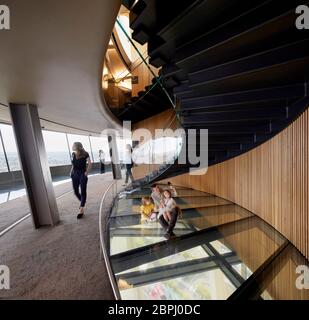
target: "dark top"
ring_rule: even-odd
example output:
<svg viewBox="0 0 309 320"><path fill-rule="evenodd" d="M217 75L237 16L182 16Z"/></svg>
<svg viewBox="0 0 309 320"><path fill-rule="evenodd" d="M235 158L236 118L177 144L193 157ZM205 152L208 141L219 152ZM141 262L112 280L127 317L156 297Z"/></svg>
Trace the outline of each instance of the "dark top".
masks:
<svg viewBox="0 0 309 320"><path fill-rule="evenodd" d="M87 160L89 157L89 155L86 151L85 155L80 158L77 159L75 153L72 154L72 159L73 171L78 171L85 172L87 168Z"/></svg>

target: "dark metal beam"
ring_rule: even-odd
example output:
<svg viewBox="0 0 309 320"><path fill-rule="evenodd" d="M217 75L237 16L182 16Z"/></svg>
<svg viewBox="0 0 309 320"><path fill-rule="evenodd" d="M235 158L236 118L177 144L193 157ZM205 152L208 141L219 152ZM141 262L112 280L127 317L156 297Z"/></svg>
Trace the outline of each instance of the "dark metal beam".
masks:
<svg viewBox="0 0 309 320"><path fill-rule="evenodd" d="M280 100L280 101L304 96L305 94L305 87L303 83L293 85L278 87L267 88L247 91L227 93L226 94L210 96L205 96L193 98L181 99L181 109L184 111L198 110L215 109L219 107L227 106L240 105L242 104L247 105L248 103L269 101Z"/></svg>
<svg viewBox="0 0 309 320"><path fill-rule="evenodd" d="M210 82L216 81L230 77L236 77L243 74L269 68L301 59L305 58L309 56L309 40L307 39L289 45L278 48L258 54L217 66L212 67L189 74L190 83L189 87L194 88L205 85Z"/></svg>
<svg viewBox="0 0 309 320"><path fill-rule="evenodd" d="M258 299L261 294L263 293L259 285L263 282L263 279L270 270L272 270L272 265L284 251L288 246L290 242L286 241L257 269L227 300L254 300Z"/></svg>
<svg viewBox="0 0 309 320"><path fill-rule="evenodd" d="M251 109L246 110L226 112L209 112L201 113L183 117L183 122L187 125L205 124L218 123L222 123L224 124L234 122L239 122L237 123L243 122L258 121L270 119L270 120L275 119L282 119L286 118L286 107L284 106L281 108L273 108L261 109L249 110Z"/></svg>
<svg viewBox="0 0 309 320"><path fill-rule="evenodd" d="M128 238L133 237L156 237L159 239L163 237L166 232L161 228L118 228L114 229L110 229L110 236L113 237L124 237ZM175 228L174 231L177 235L183 235L188 233L188 229L183 229Z"/></svg>
<svg viewBox="0 0 309 320"><path fill-rule="evenodd" d="M240 126L240 125L231 124L229 125L209 125L193 124L188 124L184 123L183 126L185 128L189 128L208 129L208 132L209 136L212 135L217 135L215 136L221 135L232 134L239 135L243 134L245 135L257 133L264 134L270 133L270 126L268 121L263 123L251 125L244 124Z"/></svg>
<svg viewBox="0 0 309 320"><path fill-rule="evenodd" d="M249 30L254 31L260 27L275 20L279 20L283 17L290 16L295 22L295 3L282 2L279 7L277 1L264 1L266 2L256 8L257 9L250 10L246 13L234 18L230 22L216 28L211 32L207 32L205 35L178 47L175 60L178 65L186 62L191 59L195 59L200 55L205 53L215 46L226 43L230 40L240 36Z"/></svg>
<svg viewBox="0 0 309 320"><path fill-rule="evenodd" d="M117 280L122 279L126 280L129 284L134 285L134 287L140 286L152 283L176 278L197 273L210 271L218 268L217 257L213 256L205 258L192 260L178 263L174 264L165 265L158 267L154 267L146 270L126 273L122 274L116 276ZM221 257L227 261L231 261L235 264L240 262L239 258L233 253L229 253Z"/></svg>
<svg viewBox="0 0 309 320"><path fill-rule="evenodd" d="M184 251L202 244L223 238L222 232L224 232L224 237L241 231L241 229L246 230L254 225L247 223L251 220L254 221L254 216L236 221L221 225L217 227L213 227L178 237L169 241L165 241L139 248L131 250L111 256L110 258L115 274L135 267L139 265L153 261L179 252ZM237 231L233 228L229 228L234 225L237 226Z"/></svg>

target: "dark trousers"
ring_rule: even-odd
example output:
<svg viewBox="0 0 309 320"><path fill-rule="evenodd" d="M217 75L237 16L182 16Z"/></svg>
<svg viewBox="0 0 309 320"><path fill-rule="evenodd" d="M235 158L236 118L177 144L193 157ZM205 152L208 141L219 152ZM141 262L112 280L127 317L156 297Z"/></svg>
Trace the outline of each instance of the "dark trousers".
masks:
<svg viewBox="0 0 309 320"><path fill-rule="evenodd" d="M171 234L173 231L175 227L177 221L178 215L178 213L176 209L173 209L171 213L171 221L170 219L169 223L165 221L163 214L159 219L159 221L163 229L166 230L167 233Z"/></svg>
<svg viewBox="0 0 309 320"><path fill-rule="evenodd" d="M87 194L87 187L88 177L84 175L86 174L85 173L80 171L74 171L71 176L74 192L77 198L79 199L80 203L80 207L84 207L86 202Z"/></svg>
<svg viewBox="0 0 309 320"><path fill-rule="evenodd" d="M105 173L105 165L102 161L101 164L101 174Z"/></svg>
<svg viewBox="0 0 309 320"><path fill-rule="evenodd" d="M128 183L130 177L132 183L134 180L133 175L131 169L132 171L132 165L130 164L126 164L126 174L125 183Z"/></svg>

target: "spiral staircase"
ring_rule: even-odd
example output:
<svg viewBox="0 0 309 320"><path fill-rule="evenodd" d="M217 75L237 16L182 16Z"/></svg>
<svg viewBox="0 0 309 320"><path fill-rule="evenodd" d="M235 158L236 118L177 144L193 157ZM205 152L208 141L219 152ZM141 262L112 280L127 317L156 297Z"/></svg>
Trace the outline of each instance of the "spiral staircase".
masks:
<svg viewBox="0 0 309 320"><path fill-rule="evenodd" d="M279 2L274 0L262 1L255 0L244 2L233 0L185 0L174 2L155 0L122 1L130 10L130 26L133 30L132 38L141 44L148 43L149 63L160 69L159 76L153 82L163 86L170 96L179 106L176 111L181 125L186 131L190 128L195 129L208 129L209 141L209 166L237 156L254 148L275 136L297 118L308 107L309 33L305 30L298 30L295 25L296 15L295 8L304 1ZM156 96L151 93L146 100L127 108L119 119L136 121L137 110L143 110L144 117L146 112L157 113L163 111L158 107L159 99L164 110L169 103L163 93ZM153 181L188 172L189 165L180 165L176 162L173 166L163 168L153 176ZM140 93L141 98L147 94L147 89Z"/></svg>

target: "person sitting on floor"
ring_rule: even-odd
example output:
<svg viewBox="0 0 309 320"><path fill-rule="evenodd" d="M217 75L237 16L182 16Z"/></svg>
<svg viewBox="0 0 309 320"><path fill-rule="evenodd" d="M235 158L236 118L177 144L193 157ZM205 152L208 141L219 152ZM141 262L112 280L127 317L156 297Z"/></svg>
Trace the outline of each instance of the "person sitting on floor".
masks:
<svg viewBox="0 0 309 320"><path fill-rule="evenodd" d="M175 188L172 184L171 182L167 182L168 186L168 189L171 191L172 197L177 197L177 192Z"/></svg>
<svg viewBox="0 0 309 320"><path fill-rule="evenodd" d="M155 206L155 212L159 212L159 210L161 203L163 199L163 196L162 191L158 185L156 184L154 184L151 186L152 190L151 197Z"/></svg>
<svg viewBox="0 0 309 320"><path fill-rule="evenodd" d="M169 190L165 190L164 193L164 201L162 201L158 217L159 222L164 230L166 231L164 237L168 240L172 237L176 236L173 231L175 227L177 221L178 215L181 215L181 211L179 207L177 206L175 201L172 197L171 193Z"/></svg>
<svg viewBox="0 0 309 320"><path fill-rule="evenodd" d="M142 203L140 207L141 218L141 222L144 223L150 221L154 221L156 218L155 210L155 206L150 197L142 197Z"/></svg>
<svg viewBox="0 0 309 320"><path fill-rule="evenodd" d="M176 203L174 199L172 198L172 194L170 190L164 190L163 195L164 199L161 202L159 212L158 218L159 217L163 215L163 216L166 222L169 223L171 220L171 216L172 212L176 207Z"/></svg>

